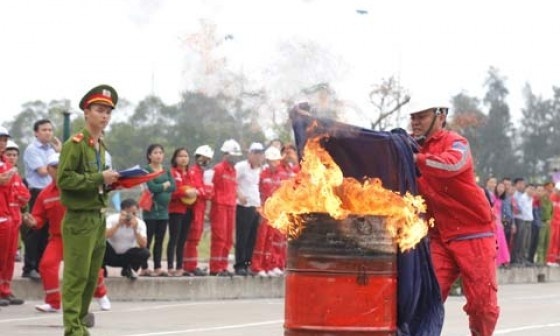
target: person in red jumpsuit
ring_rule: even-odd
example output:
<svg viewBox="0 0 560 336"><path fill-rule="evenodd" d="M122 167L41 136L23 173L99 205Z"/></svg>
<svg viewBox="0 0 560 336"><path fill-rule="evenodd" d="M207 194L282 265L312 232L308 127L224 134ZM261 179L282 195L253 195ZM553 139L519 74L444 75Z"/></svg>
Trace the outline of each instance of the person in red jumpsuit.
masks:
<svg viewBox="0 0 560 336"><path fill-rule="evenodd" d="M472 335L489 336L493 334L499 315L499 309L497 300L496 257L496 238L494 234L495 229L490 207L481 188L476 183L474 169L468 141L457 133L444 129L448 111L447 107L434 107L410 113L412 133L420 146L414 157L419 173L418 181L419 191L426 201L429 217L434 218L435 224L429 233L432 259L444 302L454 281L461 276L466 302L463 310L469 315L469 325Z"/></svg>
<svg viewBox="0 0 560 336"><path fill-rule="evenodd" d="M553 213L550 226L550 236L548 249L546 253L546 265L553 267L558 267L560 262L560 182L556 183L553 191L550 196L550 199L553 205Z"/></svg>
<svg viewBox="0 0 560 336"><path fill-rule="evenodd" d="M197 190L197 199L193 205L192 212L193 216L184 251L183 270L183 275L188 276L206 276L207 272L198 267L198 252L197 248L202 236L204 225L204 220L207 201L212 197L212 188L204 184L204 171L208 168L209 164L213 157L214 153L210 146L206 145L201 145L195 151L195 164L189 170L190 178L194 188Z"/></svg>
<svg viewBox="0 0 560 336"><path fill-rule="evenodd" d="M301 170L299 163L296 147L292 144L289 143L282 146L281 151L282 159L281 163L281 167L292 176L294 176Z"/></svg>
<svg viewBox="0 0 560 336"><path fill-rule="evenodd" d="M0 127L0 306L15 305L20 305L24 303L23 299L18 298L12 293L11 286L14 270L15 257L17 250L17 242L19 230L21 223L21 214L20 209L26 204L30 197L29 192L23 183L21 177L17 172L17 168L8 161L4 155L8 143L9 133L4 127Z"/></svg>
<svg viewBox="0 0 560 336"><path fill-rule="evenodd" d="M258 228L256 241L251 264L252 271L256 273L260 276L275 276L282 275L285 263L286 237L279 230L270 226L267 220L263 218ZM293 175L291 166L287 171L282 162L282 156L279 149L275 147L269 147L265 152L265 158L267 161L267 165L260 174L259 189L261 200L263 206L266 201L280 186L282 181L288 179Z"/></svg>
<svg viewBox="0 0 560 336"><path fill-rule="evenodd" d="M242 154L240 146L235 140L231 139L225 141L221 148L224 159L214 167L214 173L212 181L213 187L213 194L210 214L211 230L211 244L210 269L210 275L221 276L231 276L234 274L228 270L228 256L233 244L233 230L235 226L235 221L237 194L237 183L236 179L237 175L234 166L237 160Z"/></svg>
<svg viewBox="0 0 560 336"><path fill-rule="evenodd" d="M39 265L39 270L45 293L45 303L36 305L35 309L42 312L59 312L61 307L61 298L59 282L59 273L60 263L63 258L63 243L61 233L61 224L65 213L65 209L60 201L60 193L56 183L56 176L59 154L57 153L49 156L47 164L47 170L53 182L40 192L34 204L31 214L24 215L24 220L25 224L35 229L41 229L48 221L49 225L49 240ZM107 290L104 282L103 271L101 268L99 275L96 289L94 295L99 305L102 310L110 310L111 306L110 302L107 296Z"/></svg>

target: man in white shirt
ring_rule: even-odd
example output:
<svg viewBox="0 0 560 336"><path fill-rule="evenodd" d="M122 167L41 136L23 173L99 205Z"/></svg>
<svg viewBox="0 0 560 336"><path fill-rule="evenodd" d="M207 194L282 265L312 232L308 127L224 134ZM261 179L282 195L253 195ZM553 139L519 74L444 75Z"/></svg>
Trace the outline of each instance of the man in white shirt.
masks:
<svg viewBox="0 0 560 336"><path fill-rule="evenodd" d="M237 186L236 229L236 261L234 267L236 275L247 276L253 253L260 218L257 209L261 204L259 189L259 182L262 165L264 161L264 146L260 143L252 143L246 160L237 163L235 167L237 174Z"/></svg>
<svg viewBox="0 0 560 336"><path fill-rule="evenodd" d="M528 263L528 255L531 238L531 224L533 220L533 197L526 192L526 181L522 178L515 178L514 183L516 191L513 196L513 198L517 206L517 211L514 211L514 221L516 228L516 234L512 254L512 262L515 264L524 264Z"/></svg>
<svg viewBox="0 0 560 336"><path fill-rule="evenodd" d="M106 236L107 240L106 249L104 260L104 266L122 267L121 275L133 280L137 278L136 272L143 263L146 262L150 255L147 245L147 231L145 222L137 217L138 209L138 205L136 201L132 199L126 199L121 202L121 212L108 216L106 220Z"/></svg>
<svg viewBox="0 0 560 336"><path fill-rule="evenodd" d="M32 209L36 198L41 191L50 184L52 180L47 171L47 166L48 158L55 153L61 152L61 142L54 135L53 125L49 119L41 119L34 123L33 128L35 137L34 141L27 146L23 154L23 160L25 171L25 178L29 190L31 194L31 198L28 204L30 209ZM31 230L25 226L21 226L21 236L24 243L25 249L24 263L22 277L30 278L35 280L39 280L38 266L48 241L48 224L43 226L40 230Z"/></svg>

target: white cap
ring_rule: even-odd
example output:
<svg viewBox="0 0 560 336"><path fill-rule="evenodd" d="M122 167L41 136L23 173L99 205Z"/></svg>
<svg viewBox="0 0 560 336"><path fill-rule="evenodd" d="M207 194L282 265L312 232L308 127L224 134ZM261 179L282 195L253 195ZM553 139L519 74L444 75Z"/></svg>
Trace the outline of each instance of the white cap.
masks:
<svg viewBox="0 0 560 336"><path fill-rule="evenodd" d="M230 139L225 141L220 150L225 153L227 153L234 156L240 156L242 155L241 148L238 142L232 139Z"/></svg>
<svg viewBox="0 0 560 336"><path fill-rule="evenodd" d="M203 145L201 146L200 146L196 149L194 154L196 155L200 155L208 158L211 159L213 158L214 152L209 145Z"/></svg>
<svg viewBox="0 0 560 336"><path fill-rule="evenodd" d="M59 153L54 153L50 155L49 154L47 161L47 165L52 166L57 166L59 162Z"/></svg>
<svg viewBox="0 0 560 336"><path fill-rule="evenodd" d="M10 140L7 141L6 149L15 149L19 151L19 147L14 141Z"/></svg>
<svg viewBox="0 0 560 336"><path fill-rule="evenodd" d="M265 152L265 159L272 161L279 160L283 159L282 158L280 150L278 148L271 146Z"/></svg>
<svg viewBox="0 0 560 336"><path fill-rule="evenodd" d="M251 152L260 152L264 151L264 145L258 142L254 142L250 145L249 150Z"/></svg>
<svg viewBox="0 0 560 336"><path fill-rule="evenodd" d="M0 126L0 136L4 136L11 137L8 131L5 127Z"/></svg>

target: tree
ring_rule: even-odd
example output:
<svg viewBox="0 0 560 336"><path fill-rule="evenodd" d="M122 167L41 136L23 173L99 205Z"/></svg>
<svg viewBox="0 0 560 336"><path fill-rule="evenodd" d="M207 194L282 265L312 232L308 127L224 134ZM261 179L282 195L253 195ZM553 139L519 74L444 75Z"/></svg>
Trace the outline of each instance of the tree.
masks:
<svg viewBox="0 0 560 336"><path fill-rule="evenodd" d="M10 131L11 136L18 144L23 151L34 139L33 123L41 119L47 119L51 121L53 125L55 136L62 138L63 112L70 110L70 101L66 99L60 100L53 100L47 104L40 100L27 102L22 105L22 110L12 121L5 124L5 125Z"/></svg>
<svg viewBox="0 0 560 336"><path fill-rule="evenodd" d="M554 155L557 147L552 142L554 127L550 123L553 119L552 109L550 101L544 99L540 96L536 96L532 91L530 85L527 83L524 89L525 102L525 106L522 110L524 119L521 122L521 135L522 141L521 146L523 158L522 165L524 171L530 178L543 179L546 175L546 159Z"/></svg>
<svg viewBox="0 0 560 336"><path fill-rule="evenodd" d="M453 113L449 121L449 127L465 137L469 141L476 170L481 171L479 156L481 148L481 128L487 121L487 116L483 114L480 108L480 100L473 96L469 96L462 92L452 97L452 109Z"/></svg>
<svg viewBox="0 0 560 336"><path fill-rule="evenodd" d="M484 105L489 107L487 122L481 128L480 136L481 142L479 160L479 168L478 173L484 176L512 176L518 172L517 160L513 144L511 140L514 136L515 130L511 122L509 106L506 102L506 98L509 93L505 85L505 78L501 76L496 68L491 67L488 72L488 76L485 82L485 86L487 90L483 100Z"/></svg>
<svg viewBox="0 0 560 336"><path fill-rule="evenodd" d="M185 92L177 108L176 124L170 130L171 138L178 140L182 136L190 146L198 146L204 144L208 144L215 148L221 145L226 139L233 138L240 142L246 148L252 141L264 141L264 134L255 117L259 115L251 109L245 106L242 99L237 97L233 98L223 95L219 95L215 97L210 97L200 92Z"/></svg>
<svg viewBox="0 0 560 336"><path fill-rule="evenodd" d="M397 80L392 76L387 79L382 79L380 84L375 84L369 94L369 100L374 108L373 119L367 118L371 120L371 130L386 130L405 123L401 119L401 108L410 102L411 97L407 93L405 89L401 87Z"/></svg>
<svg viewBox="0 0 560 336"><path fill-rule="evenodd" d="M111 128L107 132L106 139L109 151L113 158L113 165L117 168L125 168L135 164L141 164L146 162L145 152L147 147L154 142L160 144L169 152L171 146L177 145L169 140L169 129L173 127L176 109L174 106L168 106L162 102L161 98L154 96L148 96L141 101L136 107L129 121L118 121L111 124Z"/></svg>

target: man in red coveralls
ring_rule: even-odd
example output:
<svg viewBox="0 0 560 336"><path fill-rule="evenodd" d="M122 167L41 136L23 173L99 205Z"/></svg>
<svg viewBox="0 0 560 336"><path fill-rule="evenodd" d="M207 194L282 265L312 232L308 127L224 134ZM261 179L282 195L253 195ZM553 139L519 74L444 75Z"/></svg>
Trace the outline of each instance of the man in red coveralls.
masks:
<svg viewBox="0 0 560 336"><path fill-rule="evenodd" d="M283 274L283 269L285 266L285 256L286 238L279 230L270 226L267 220L263 218L258 228L256 242L251 265L252 271L257 273L258 276L278 276ZM264 168L260 175L259 187L261 202L263 206L266 201L280 186L282 181L290 178L293 174L291 166L287 168L282 163L282 156L279 149L271 146L265 152L265 156L268 166Z"/></svg>
<svg viewBox="0 0 560 336"><path fill-rule="evenodd" d="M201 145L195 151L195 163L189 170L190 177L194 187L197 191L197 199L193 206L193 217L187 239L187 243L184 250L183 275L188 276L206 276L207 272L197 267L198 259L198 254L197 249L203 232L206 207L207 200L211 199L212 189L204 184L204 171L208 168L209 164L213 157L214 153L210 146L206 145Z"/></svg>
<svg viewBox="0 0 560 336"><path fill-rule="evenodd" d="M21 215L20 208L24 206L30 198L29 192L23 183L15 167L8 162L4 155L10 135L4 127L0 127L0 306L15 305L24 304L23 300L15 297L11 290L11 282L13 277L15 257L17 249L17 240L19 229L21 222Z"/></svg>
<svg viewBox="0 0 560 336"><path fill-rule="evenodd" d="M61 299L59 281L59 273L60 263L63 258L63 243L61 233L61 223L65 213L65 209L60 201L60 193L56 183L56 177L59 158L59 154L56 153L49 156L47 160L47 171L53 181L39 193L33 207L31 215L27 214L24 217L25 224L36 229L42 228L45 223L49 222L49 240L39 265L39 269L45 292L45 303L34 306L38 311L45 312L59 312L61 307ZM106 294L107 290L104 283L103 272L104 271L100 270L98 281L94 296L102 310L110 310L111 306L110 302Z"/></svg>
<svg viewBox="0 0 560 336"><path fill-rule="evenodd" d="M211 244L210 269L210 275L221 276L233 276L232 272L228 271L228 258L233 242L233 231L235 224L235 216L237 196L237 190L236 171L234 167L238 157L242 155L240 146L233 138L225 141L221 148L224 159L214 167L213 184L213 195L210 215L211 227Z"/></svg>
<svg viewBox="0 0 560 336"><path fill-rule="evenodd" d="M476 184L472 158L467 140L458 134L445 129L448 107L434 107L410 113L412 133L420 145L419 153L413 155L420 174L418 181L419 189L427 204L428 216L435 219L435 225L430 231L430 241L431 253L437 278L441 288L442 299L445 301L455 280L460 276L463 282L463 289L467 302L463 309L469 315L469 324L472 335L489 336L493 334L499 314L497 298L496 265L496 239L494 235L494 222L491 215L491 210L481 188Z"/></svg>
<svg viewBox="0 0 560 336"><path fill-rule="evenodd" d="M558 267L560 262L560 182L557 182L554 189L550 195L550 199L553 205L553 213L550 226L550 231L549 246L546 252L546 264L551 267Z"/></svg>

